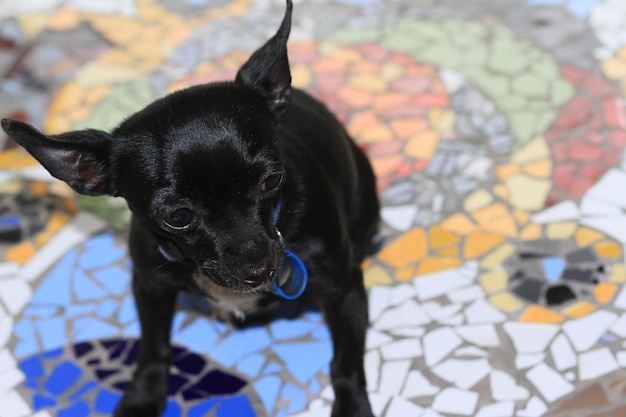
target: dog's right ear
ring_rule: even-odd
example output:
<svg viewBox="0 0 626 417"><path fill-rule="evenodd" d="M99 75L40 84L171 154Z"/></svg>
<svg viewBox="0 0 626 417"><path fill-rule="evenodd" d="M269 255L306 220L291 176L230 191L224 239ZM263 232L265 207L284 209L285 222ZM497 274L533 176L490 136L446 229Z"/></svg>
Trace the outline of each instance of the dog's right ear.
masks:
<svg viewBox="0 0 626 417"><path fill-rule="evenodd" d="M47 136L28 124L12 119L2 119L2 126L5 132L13 139L22 146L49 171L51 175L64 181L79 193L87 195L117 195L110 178L109 163L110 148L112 137L104 131L92 129L70 132L58 135Z"/></svg>

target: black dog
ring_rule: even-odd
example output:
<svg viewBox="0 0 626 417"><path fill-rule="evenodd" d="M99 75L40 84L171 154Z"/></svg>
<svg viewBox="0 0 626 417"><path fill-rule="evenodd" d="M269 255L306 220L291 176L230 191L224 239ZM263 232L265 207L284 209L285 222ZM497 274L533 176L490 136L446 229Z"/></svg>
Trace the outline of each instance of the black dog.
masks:
<svg viewBox="0 0 626 417"><path fill-rule="evenodd" d="M366 292L360 267L380 218L374 175L366 158L350 139L342 126L324 106L303 92L292 89L286 44L291 27L291 0L277 34L251 56L239 71L234 82L213 83L181 90L156 101L123 122L111 134L98 130L83 130L48 137L27 124L12 120L2 120L4 131L25 148L52 174L81 194L122 196L133 212L129 241L130 253L134 263L132 284L142 332L138 363L134 378L114 414L119 417L159 416L167 397L168 370L171 361L170 330L179 290L205 295L220 310L242 317L277 303L298 303L313 299L321 306L332 336L334 353L330 371L336 398L332 416L371 416L363 367L364 343L368 321Z"/></svg>

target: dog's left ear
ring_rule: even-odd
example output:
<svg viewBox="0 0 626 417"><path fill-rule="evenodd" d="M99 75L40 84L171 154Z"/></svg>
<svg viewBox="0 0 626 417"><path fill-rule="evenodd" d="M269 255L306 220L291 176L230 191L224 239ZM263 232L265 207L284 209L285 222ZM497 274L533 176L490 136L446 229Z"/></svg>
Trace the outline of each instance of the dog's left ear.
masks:
<svg viewBox="0 0 626 417"><path fill-rule="evenodd" d="M278 31L270 40L253 54L237 73L236 82L244 84L251 87L267 101L270 110L277 121L284 115L291 101L292 93L290 72L287 51L287 42L291 28L292 0L287 0L285 15Z"/></svg>

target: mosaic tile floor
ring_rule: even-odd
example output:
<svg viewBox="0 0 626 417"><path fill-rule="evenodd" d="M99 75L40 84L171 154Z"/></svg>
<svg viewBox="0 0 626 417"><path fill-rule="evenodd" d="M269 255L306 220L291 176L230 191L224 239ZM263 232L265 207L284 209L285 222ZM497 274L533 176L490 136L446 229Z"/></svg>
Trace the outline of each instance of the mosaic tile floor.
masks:
<svg viewBox="0 0 626 417"><path fill-rule="evenodd" d="M576 417L626 417L626 192L626 3L622 0L466 0L298 0L289 50L294 84L306 88L328 104L369 154L377 173L383 209L382 250L365 264L372 322L367 341L366 367L372 404L377 416ZM0 417L109 416L129 380L136 351L138 324L129 291L129 267L123 231L129 216L121 200L79 198L52 178L3 135L0 148ZM109 128L163 93L193 84L232 77L247 55L274 31L283 13L283 0L114 0L104 1L0 0L0 116L27 120L51 134L84 127ZM190 298L181 299L173 330L175 353L166 416L328 417L332 400L327 365L332 352L328 333L319 312L238 331L197 313Z"/></svg>

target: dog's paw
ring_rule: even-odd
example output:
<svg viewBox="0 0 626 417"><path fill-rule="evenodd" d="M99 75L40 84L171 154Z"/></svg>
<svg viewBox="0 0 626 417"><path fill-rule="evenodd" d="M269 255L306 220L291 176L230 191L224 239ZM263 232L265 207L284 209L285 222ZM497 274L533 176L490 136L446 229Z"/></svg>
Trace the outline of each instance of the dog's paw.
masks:
<svg viewBox="0 0 626 417"><path fill-rule="evenodd" d="M160 417L164 409L167 397L167 383L168 377L166 365L158 364L153 364L144 369L136 374L134 379L127 389L122 399L115 410L114 417Z"/></svg>

